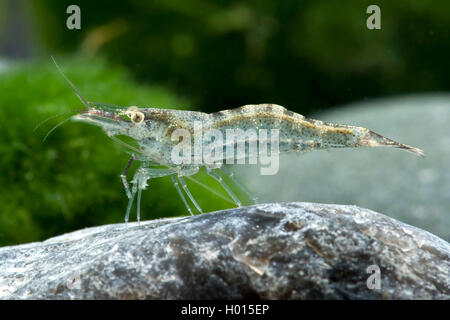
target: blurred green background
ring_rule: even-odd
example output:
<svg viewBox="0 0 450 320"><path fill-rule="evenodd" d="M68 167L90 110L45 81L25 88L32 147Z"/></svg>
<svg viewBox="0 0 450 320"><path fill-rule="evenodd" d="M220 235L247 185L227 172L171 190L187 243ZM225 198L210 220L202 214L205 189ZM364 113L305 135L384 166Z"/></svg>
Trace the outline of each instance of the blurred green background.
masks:
<svg viewBox="0 0 450 320"><path fill-rule="evenodd" d="M50 60L50 55L55 56L61 67L88 100L127 106L133 105L198 110L209 112L251 104L273 102L306 116L339 104L391 95L448 90L450 80L449 1L410 0L406 1L263 0L255 1L174 0L154 1L100 1L0 0L0 164L0 246L39 240L79 228L122 221L127 201L119 178L129 156L98 129L79 123L67 122L53 132L43 144L42 139L49 130L69 115L51 119L35 130L40 121L79 108L80 104ZM181 215L186 213L169 179L153 179L143 198L143 219ZM192 190L206 211L226 208L232 205L192 184ZM381 30L368 30L366 9L371 3L381 6ZM81 9L81 30L66 29L67 7L76 3ZM218 186L201 175L198 179L213 187Z"/></svg>

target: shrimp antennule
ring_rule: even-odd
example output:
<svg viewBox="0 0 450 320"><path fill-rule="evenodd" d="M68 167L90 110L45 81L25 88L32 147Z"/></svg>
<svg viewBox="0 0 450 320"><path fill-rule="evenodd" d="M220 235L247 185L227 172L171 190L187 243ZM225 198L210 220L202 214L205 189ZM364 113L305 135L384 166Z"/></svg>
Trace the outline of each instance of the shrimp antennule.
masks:
<svg viewBox="0 0 450 320"><path fill-rule="evenodd" d="M53 61L58 70L69 85L76 95L86 108L87 109L89 109L91 107L89 103L84 98L76 87L67 77L63 72L57 63L53 56L51 56L51 58Z"/></svg>

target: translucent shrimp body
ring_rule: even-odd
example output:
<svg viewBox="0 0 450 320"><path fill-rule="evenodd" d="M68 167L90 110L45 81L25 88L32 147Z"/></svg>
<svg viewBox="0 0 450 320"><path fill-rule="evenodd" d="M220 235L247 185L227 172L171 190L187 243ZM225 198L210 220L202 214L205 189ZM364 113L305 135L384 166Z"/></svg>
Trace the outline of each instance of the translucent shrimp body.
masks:
<svg viewBox="0 0 450 320"><path fill-rule="evenodd" d="M228 129L238 128L242 130L255 129L277 129L279 133L279 153L296 152L305 152L317 149L341 148L378 147L393 147L402 149L418 155L424 155L421 150L395 141L382 136L366 128L322 122L318 120L308 119L301 115L274 104L247 105L239 108L208 114L200 112L152 108L140 108L134 107L124 108L95 103L89 103L87 110L74 116L74 120L81 121L99 126L111 137L122 135L129 136L138 142L139 148L127 146L133 153L129 162L121 176L129 202L126 213L125 221L128 221L131 208L134 200L137 195L137 215L139 221L141 192L146 188L148 179L166 176L170 176L176 189L191 216L193 211L184 195L187 196L198 212L203 212L190 192L184 179L197 173L201 167L205 166L208 174L219 182L237 206L242 203L220 176L212 170L220 170L220 162L213 165L205 163L183 164L173 163L172 149L180 142L173 139L174 131L181 128L194 135L195 123L200 123L204 130L215 130L226 133ZM129 187L126 177L129 167L134 160L141 160L141 165L132 179L133 188ZM245 191L244 186L237 184ZM232 147L237 148L237 142Z"/></svg>

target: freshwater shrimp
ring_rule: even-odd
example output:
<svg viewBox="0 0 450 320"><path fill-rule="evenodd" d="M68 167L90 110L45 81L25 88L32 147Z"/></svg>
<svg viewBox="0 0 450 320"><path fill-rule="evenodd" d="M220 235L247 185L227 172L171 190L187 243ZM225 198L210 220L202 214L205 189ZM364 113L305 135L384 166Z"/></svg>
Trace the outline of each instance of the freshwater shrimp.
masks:
<svg viewBox="0 0 450 320"><path fill-rule="evenodd" d="M218 181L238 206L242 204L220 176L212 171L221 167L216 165L210 166L204 164L178 165L173 163L171 155L172 148L179 142L171 140L171 134L176 129L181 127L193 133L193 121L200 121L204 128L224 131L228 128L236 127L241 128L255 127L269 129L279 129L280 153L293 152L304 152L319 149L340 148L377 147L392 147L399 148L417 155L423 155L422 150L392 140L363 127L335 124L306 118L299 114L290 111L281 106L272 104L247 105L236 109L209 114L201 112L166 109L128 107L130 108L112 107L93 103L83 112L74 116L75 120L81 121L100 126L110 137L121 135L129 136L138 142L139 149L132 148L134 152L121 176L125 191L129 199L124 221L128 221L131 207L137 194L137 219L140 220L140 210L141 192L146 188L148 179L166 176L170 176L175 187L189 213L194 215L182 191L183 190L190 200L201 214L201 209L189 190L183 177L196 174L201 166L205 166L207 174ZM129 167L134 160L142 160L141 164L132 181L133 186L130 190L126 177ZM147 167L147 161L164 168Z"/></svg>
<svg viewBox="0 0 450 320"><path fill-rule="evenodd" d="M398 148L423 157L423 150L397 142L363 127L330 123L307 118L276 104L267 104L247 105L234 109L209 114L202 112L154 108L122 107L86 101L67 78L70 85L86 108L71 118L76 121L80 121L101 127L109 137L125 146L132 154L125 168L120 176L128 201L125 217L125 223L129 220L130 211L137 196L137 220L140 221L140 207L142 190L146 189L148 180L160 177L169 176L188 212L193 216L193 211L184 195L185 193L199 213L203 213L201 208L189 190L184 177L188 178L198 172L204 166L208 175L217 180L238 207L241 206L241 202L222 178L214 170L224 173L246 193L250 194L246 188L235 180L231 173L222 171L225 160L214 164L206 163L178 164L173 162L172 151L179 141L172 138L173 131L180 128L194 134L194 122L201 123L204 129L225 132L231 128L240 128L244 130L251 128L272 130L277 129L279 133L279 153L297 153L330 148L389 147ZM132 187L128 183L127 177L131 164L136 160L140 161L140 165L131 181ZM128 136L135 140L139 147L134 147L118 139L118 135ZM237 142L232 147L236 149Z"/></svg>

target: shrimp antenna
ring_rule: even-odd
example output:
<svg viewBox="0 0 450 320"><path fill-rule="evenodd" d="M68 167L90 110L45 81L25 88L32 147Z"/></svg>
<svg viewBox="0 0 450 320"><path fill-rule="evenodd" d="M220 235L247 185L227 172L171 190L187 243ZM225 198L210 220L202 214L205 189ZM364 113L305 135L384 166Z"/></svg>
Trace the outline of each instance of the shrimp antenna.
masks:
<svg viewBox="0 0 450 320"><path fill-rule="evenodd" d="M42 121L33 129L33 133L44 124L50 120L65 115L76 112L81 112L78 110L71 110L66 112L65 112L55 115L49 117Z"/></svg>
<svg viewBox="0 0 450 320"><path fill-rule="evenodd" d="M79 99L88 110L90 107L90 105L84 98L75 86L67 77L63 72L57 63L53 56L51 56L51 58L60 73L69 85Z"/></svg>
<svg viewBox="0 0 450 320"><path fill-rule="evenodd" d="M60 122L51 129L48 132L45 136L42 141L43 144L45 141L52 132L57 128L69 120L70 120L70 117Z"/></svg>

